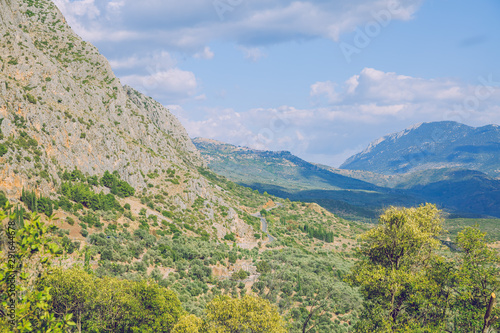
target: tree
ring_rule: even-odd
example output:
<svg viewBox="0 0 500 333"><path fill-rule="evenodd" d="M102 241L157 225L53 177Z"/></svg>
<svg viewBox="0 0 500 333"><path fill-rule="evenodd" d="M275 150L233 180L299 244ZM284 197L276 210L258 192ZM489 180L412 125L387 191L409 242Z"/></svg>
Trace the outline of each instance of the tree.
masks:
<svg viewBox="0 0 500 333"><path fill-rule="evenodd" d="M227 296L219 296L207 305L206 314L206 331L210 333L239 332L251 332L256 333L263 332L286 333L285 323L279 314L277 309L266 300L256 297L246 295L241 299L234 299Z"/></svg>
<svg viewBox="0 0 500 333"><path fill-rule="evenodd" d="M51 297L50 310L58 317L62 317L70 313L74 314L79 332L100 332L104 331L119 332L169 332L184 313L180 302L175 293L151 281L144 280L139 282L122 280L109 277L99 278L79 267L68 269L58 268L55 273L46 278L39 288L51 287Z"/></svg>
<svg viewBox="0 0 500 333"><path fill-rule="evenodd" d="M478 332L493 325L498 328L500 323L493 320L485 322L485 313L488 308L492 294L500 292L500 258L496 251L490 248L486 243L485 239L486 233L481 232L477 227L467 227L457 235L457 244L461 250L461 254L458 261L458 265L455 276L456 282L455 288L456 296L453 300L452 304L452 309L454 329L461 332ZM500 311L494 308L490 318L500 317Z"/></svg>
<svg viewBox="0 0 500 333"><path fill-rule="evenodd" d="M177 324L173 327L172 333L199 333L203 332L203 320L199 318L194 315L189 315L181 318Z"/></svg>
<svg viewBox="0 0 500 333"><path fill-rule="evenodd" d="M498 254L486 244L485 234L476 228L465 228L457 237L458 253L450 254L451 259L438 254L436 250L439 244L438 237L442 231L442 223L440 213L434 205L427 205L416 208L390 208L381 216L379 225L361 236L360 260L355 266L347 280L352 284L359 287L365 298L363 314L356 326L356 332L487 332L489 328L498 328L500 324L496 318L500 317L500 311L493 307L496 292L500 290L500 260Z"/></svg>
<svg viewBox="0 0 500 333"><path fill-rule="evenodd" d="M361 236L362 244L360 249L361 259L355 266L347 280L353 285L361 287L361 291L365 297L365 313L357 326L359 331L391 331L398 327L411 326L417 317L422 322L421 316L426 315L425 322L429 328L441 323L442 313L422 313L418 303L429 296L423 297L421 291L433 291L441 289L429 275L428 270L435 256L433 252L439 245L437 237L441 234L443 221L438 210L435 205L427 204L416 208L399 208L391 207L381 216L379 225Z"/></svg>
<svg viewBox="0 0 500 333"><path fill-rule="evenodd" d="M72 314L75 321L78 332L82 332L82 318L87 318L91 309L91 304L96 292L95 285L95 278L90 274L80 268L64 270L61 268L57 268L52 275L47 276L41 285L51 286L52 306L52 310L56 315L61 316Z"/></svg>

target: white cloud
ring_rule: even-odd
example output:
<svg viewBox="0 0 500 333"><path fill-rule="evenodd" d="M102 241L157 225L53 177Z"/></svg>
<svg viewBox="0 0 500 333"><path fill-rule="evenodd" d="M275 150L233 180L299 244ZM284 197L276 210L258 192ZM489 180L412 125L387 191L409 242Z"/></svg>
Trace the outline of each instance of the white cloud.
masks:
<svg viewBox="0 0 500 333"><path fill-rule="evenodd" d="M251 47L251 48L240 46L239 49L243 52L245 59L246 59L252 62L256 62L262 58L267 56L262 50L261 48L255 47Z"/></svg>
<svg viewBox="0 0 500 333"><path fill-rule="evenodd" d="M432 100L439 102L457 102L467 94L468 87L463 85L459 82L447 79L434 79L429 80L401 75L391 72L385 72L369 68L364 68L360 74L351 77L343 83L342 89L337 89L337 84L330 81L321 82L317 82L311 85L310 93L311 97L326 97L328 102L335 105L348 104L361 104L365 103L368 105L378 104L383 105L398 105L398 107L407 103L415 103ZM392 113L394 110L386 112Z"/></svg>
<svg viewBox="0 0 500 333"><path fill-rule="evenodd" d="M154 71L155 72L164 71L169 69L175 66L177 62L170 54L171 53L164 51L152 53L140 56L136 54L126 58L117 59L113 59L109 61L113 69L129 69L146 70L150 72Z"/></svg>
<svg viewBox="0 0 500 333"><path fill-rule="evenodd" d="M197 89L197 81L194 73L176 68L166 70L153 73L149 75L131 75L120 78L122 82L131 86L145 94L160 98L167 99L174 101L180 101L194 95Z"/></svg>
<svg viewBox="0 0 500 333"><path fill-rule="evenodd" d="M409 20L418 9L422 0L380 0L376 1L360 0L321 1L307 0L298 1L286 0L269 1L263 0L224 2L226 9L222 11L215 6L217 2L202 0L186 0L181 2L150 0L137 1L133 0L82 0L78 1L62 0L54 0L56 4L65 15L76 32L92 42L102 42L119 43L124 41L138 43L145 41L156 44L160 47L167 46L184 50L191 50L195 55L203 47L216 40L225 40L249 47L253 47L283 42L316 38L327 38L337 41L341 34L353 31L358 26L374 20L377 12L390 10L392 20Z"/></svg>
<svg viewBox="0 0 500 333"><path fill-rule="evenodd" d="M312 97L319 97L323 96L327 97L328 101L332 103L338 100L339 97L335 90L336 84L330 81L325 81L327 82L317 82L311 86L310 95Z"/></svg>
<svg viewBox="0 0 500 333"><path fill-rule="evenodd" d="M214 54L210 49L211 48L207 47L208 46L204 47L203 51L197 53L192 57L199 59L205 59L210 60L208 59L213 59L214 55Z"/></svg>

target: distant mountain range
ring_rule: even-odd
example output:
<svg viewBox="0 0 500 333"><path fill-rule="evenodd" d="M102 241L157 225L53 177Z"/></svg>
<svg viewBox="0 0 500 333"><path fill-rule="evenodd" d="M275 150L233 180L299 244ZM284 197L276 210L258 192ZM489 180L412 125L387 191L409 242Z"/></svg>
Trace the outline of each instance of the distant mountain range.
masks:
<svg viewBox="0 0 500 333"><path fill-rule="evenodd" d="M469 217L490 216L500 217L500 180L494 177L500 167L498 150L494 151L495 141L500 145L500 130L494 124L477 129L453 122L419 124L399 133L389 135L374 142L365 151L348 159L340 169L307 162L288 152L260 151L207 139L197 138L193 142L209 165L214 171L234 181L271 194L295 200L313 201L338 214L348 217L375 218L382 209L391 205L411 206L426 202L433 202L449 212L459 216ZM354 170L347 170L353 166L359 166Z"/></svg>
<svg viewBox="0 0 500 333"><path fill-rule="evenodd" d="M353 156L341 165L341 169L368 171L387 175L441 168L456 168L480 171L496 178L500 176L500 127L496 125L490 125L476 128L455 122L446 121L442 122L423 123L413 126L403 131L385 136L373 142L362 152Z"/></svg>

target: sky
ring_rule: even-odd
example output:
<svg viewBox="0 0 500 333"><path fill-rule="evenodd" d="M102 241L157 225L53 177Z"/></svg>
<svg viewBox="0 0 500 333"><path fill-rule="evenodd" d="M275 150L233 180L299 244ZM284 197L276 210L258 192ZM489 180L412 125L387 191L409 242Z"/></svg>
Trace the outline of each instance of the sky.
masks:
<svg viewBox="0 0 500 333"><path fill-rule="evenodd" d="M216 0L53 0L66 17L69 24L83 39L92 43L106 56L122 84L127 84L159 101L178 117L192 138L203 137L262 150L286 150L308 161L338 167L350 156L361 151L371 142L384 135L400 131L417 123L436 121L457 121L473 127L500 123L500 1L495 0Z"/></svg>

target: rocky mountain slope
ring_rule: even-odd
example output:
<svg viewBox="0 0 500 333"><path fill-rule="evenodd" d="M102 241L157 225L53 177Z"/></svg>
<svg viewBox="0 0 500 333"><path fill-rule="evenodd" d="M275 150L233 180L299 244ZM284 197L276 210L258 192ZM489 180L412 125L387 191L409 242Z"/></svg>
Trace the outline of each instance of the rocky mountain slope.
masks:
<svg viewBox="0 0 500 333"><path fill-rule="evenodd" d="M418 124L398 133L391 134L374 141L362 152L349 158L340 168L344 169L369 171L386 175L441 168L456 168L477 170L494 177L500 177L500 161L498 157L500 152L500 125L490 125L476 128L454 122L447 121Z"/></svg>
<svg viewBox="0 0 500 333"><path fill-rule="evenodd" d="M179 121L159 103L131 88L122 86L105 57L92 45L82 40L73 32L56 6L49 0L0 0L0 189L14 203L18 202L23 188L34 191L54 200L59 197L64 173L77 170L87 177L102 177L106 171L115 174L133 187L144 205L148 203L153 214L164 211L181 216L197 202L199 206L194 224L216 233L221 237L231 231L240 231L242 237L253 239L253 233L239 217L235 200L199 173L203 165L202 159ZM109 193L109 188L96 184L92 191ZM173 217L163 217L169 222Z"/></svg>
<svg viewBox="0 0 500 333"><path fill-rule="evenodd" d="M0 8L0 33L2 37L0 44L0 53L2 68L0 75L0 114L3 119L1 127L4 139L10 143L10 148L3 157L3 180L11 184L24 184L29 175L37 170L34 159L30 163L26 158L31 154L20 146L18 140L22 133L26 139L33 139L31 147L37 150L40 162L51 176L56 177L58 167L69 169L77 168L88 174L102 173L106 170L117 170L123 178L135 186L145 186L145 181L137 171L141 169L146 174L157 168L176 164L184 167L202 165L200 160L184 129L177 119L158 103L128 87L123 87L114 75L108 62L92 45L81 40L67 25L64 18L50 1L32 1L2 0ZM48 185L42 179L42 186L46 191Z"/></svg>

